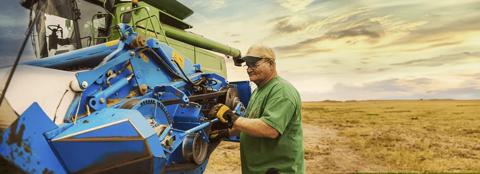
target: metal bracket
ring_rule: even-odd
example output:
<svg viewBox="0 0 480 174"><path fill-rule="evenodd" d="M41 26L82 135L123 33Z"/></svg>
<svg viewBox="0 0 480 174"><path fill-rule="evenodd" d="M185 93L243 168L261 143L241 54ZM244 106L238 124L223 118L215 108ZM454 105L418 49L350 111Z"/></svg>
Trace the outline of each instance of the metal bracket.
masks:
<svg viewBox="0 0 480 174"><path fill-rule="evenodd" d="M156 95L160 96L162 95L158 95L159 93L166 92L172 93L180 99L182 103L189 103L189 99L187 95L184 92L173 86L158 86L153 89L154 94L158 94Z"/></svg>

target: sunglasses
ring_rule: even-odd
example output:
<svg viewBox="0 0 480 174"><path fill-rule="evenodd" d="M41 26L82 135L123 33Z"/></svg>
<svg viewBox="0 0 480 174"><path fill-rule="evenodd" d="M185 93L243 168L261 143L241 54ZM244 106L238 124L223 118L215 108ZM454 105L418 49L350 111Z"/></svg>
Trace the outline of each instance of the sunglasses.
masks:
<svg viewBox="0 0 480 174"><path fill-rule="evenodd" d="M255 60L246 61L244 66L246 66L248 68L254 69L258 67L259 66L261 62L259 62L263 59L260 58Z"/></svg>

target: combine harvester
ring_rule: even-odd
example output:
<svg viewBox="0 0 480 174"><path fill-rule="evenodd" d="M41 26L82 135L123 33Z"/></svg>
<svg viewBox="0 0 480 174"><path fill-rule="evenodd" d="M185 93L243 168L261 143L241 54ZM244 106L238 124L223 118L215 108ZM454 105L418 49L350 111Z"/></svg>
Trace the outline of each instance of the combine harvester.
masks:
<svg viewBox="0 0 480 174"><path fill-rule="evenodd" d="M237 66L241 64L238 50L185 31L191 26L182 21L194 12L175 0L145 0L140 2L125 0L23 0L22 5L31 10L31 38L36 56L42 59L23 62L16 66L15 74L8 87L0 111L3 133L0 137L0 156L24 173L203 173L211 153L222 140L213 141L209 139L210 132L227 126L206 115L215 104L224 103L241 115L250 97L251 90L248 81L230 83L226 81L225 58L210 51L233 57ZM9 73L10 67L3 67L0 71L2 77Z"/></svg>

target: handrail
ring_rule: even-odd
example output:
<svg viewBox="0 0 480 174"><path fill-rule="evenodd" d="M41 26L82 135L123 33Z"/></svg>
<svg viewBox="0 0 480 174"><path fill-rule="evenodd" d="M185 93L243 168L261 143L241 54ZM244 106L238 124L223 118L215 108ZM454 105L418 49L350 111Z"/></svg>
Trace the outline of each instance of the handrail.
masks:
<svg viewBox="0 0 480 174"><path fill-rule="evenodd" d="M135 11L144 9L147 14L148 17L147 17L152 25L153 30L156 31L155 28L155 26L151 18L152 15L150 15L149 11L146 7L142 6L143 7L139 7L135 8L125 11L120 14L119 19L122 19L123 15L127 13L133 12ZM137 21L136 23L133 16L132 17L132 22L133 26L131 27L136 28ZM156 32L154 32L156 38L158 38L158 36ZM145 32L145 36L147 36L146 31ZM148 24L146 28L148 29Z"/></svg>

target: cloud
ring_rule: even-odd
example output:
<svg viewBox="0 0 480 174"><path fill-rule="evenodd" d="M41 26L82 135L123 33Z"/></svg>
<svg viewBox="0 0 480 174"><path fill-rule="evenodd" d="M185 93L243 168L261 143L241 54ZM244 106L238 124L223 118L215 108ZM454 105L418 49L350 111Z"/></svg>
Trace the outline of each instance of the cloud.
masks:
<svg viewBox="0 0 480 174"><path fill-rule="evenodd" d="M327 50L336 51L345 48L357 47L377 49L377 52L387 49L390 51L403 51L414 52L428 50L441 47L443 48L459 46L476 35L471 32L476 32L480 31L480 15L474 10L478 9L478 3L467 2L465 3L441 3L434 5L418 2L392 3L387 2L374 5L361 5L356 10L349 6L330 11L334 13L327 14L309 15L303 24L293 22L286 17L282 18L275 23L272 32L279 35L284 34L299 35L308 33L309 38L301 37L292 37L293 44L287 44L278 47L278 50L286 54L294 54L289 51L296 51L299 49L307 50L300 55L311 55L316 54L318 47L321 47L320 52ZM416 11L428 11L428 13L419 13Z"/></svg>
<svg viewBox="0 0 480 174"><path fill-rule="evenodd" d="M280 46L273 48L280 54L278 55L283 55L279 57L282 58L290 58L303 57L308 56L312 54L325 52L329 52L333 51L332 49L324 48L318 48L314 45L305 44L299 43L299 44L284 46Z"/></svg>
<svg viewBox="0 0 480 174"><path fill-rule="evenodd" d="M441 25L431 26L426 26L413 31L406 36L395 41L382 46L387 47L393 45L397 45L418 44L420 43L429 44L421 49L426 49L444 46L457 44L461 43L464 38L455 38L455 36L460 36L467 33L471 32L480 31L480 15L471 17L461 18L454 21L445 23Z"/></svg>
<svg viewBox="0 0 480 174"><path fill-rule="evenodd" d="M405 84L411 83L413 81L409 81L397 79L386 79L388 80L369 82L371 83L367 83L360 87L361 88L362 88L366 91L373 91L386 92L384 91L393 92L406 92L412 90L410 89L412 88ZM344 89L352 89L359 88L359 87L343 84L342 85L341 83L336 85L336 87L343 90Z"/></svg>
<svg viewBox="0 0 480 174"><path fill-rule="evenodd" d="M439 98L443 99L447 98L448 99L476 99L480 98L480 87L476 86L467 86L469 87L464 87L452 88L440 90L430 91L428 94L418 95L419 98L430 99L439 99Z"/></svg>
<svg viewBox="0 0 480 174"><path fill-rule="evenodd" d="M291 45L279 46L275 48L280 54L287 55L286 57L304 56L321 52L328 52L333 51L334 48L321 48L317 46L320 42L327 41L334 41L346 38L350 38L361 37L360 39L365 39L371 42L375 42L381 37L385 34L385 33L380 23L372 21L369 21L357 26L340 30L333 30L329 31L323 35L317 37L304 40ZM356 44L350 40L346 43Z"/></svg>
<svg viewBox="0 0 480 174"><path fill-rule="evenodd" d="M418 20L430 21L409 31L408 34L389 43L385 43L380 47L401 46L414 46L419 48L408 50L405 51L414 51L427 50L432 48L457 45L462 43L463 41L471 38L471 36L466 35L474 32L478 32L480 29L480 16L478 13L479 5L478 1L467 1L463 2L458 2L454 3L444 2L434 5L429 5L423 4L415 6L416 11L428 11L422 15L411 14L412 17L417 16ZM410 9L405 9L402 11L406 11ZM411 9L412 13L417 13L412 10Z"/></svg>
<svg viewBox="0 0 480 174"><path fill-rule="evenodd" d="M356 72L361 74L374 73L374 74L377 73L381 73L391 70L391 68L372 68L374 69L366 68L355 68L355 70ZM363 64L362 61L361 63Z"/></svg>
<svg viewBox="0 0 480 174"><path fill-rule="evenodd" d="M308 33L309 36L314 36L289 45L277 46L276 48L281 54L288 55L285 57L293 57L296 55L309 55L324 52L330 52L339 48L331 45L354 45L363 42L370 44L374 44L387 34L385 26L381 23L386 19L381 20L367 9L356 9L356 10L343 14L332 15L321 20L314 22L310 19L297 20L292 16L286 16L273 19L274 24L272 37L280 37L284 34Z"/></svg>
<svg viewBox="0 0 480 174"><path fill-rule="evenodd" d="M223 8L227 6L226 0L217 0L199 1L181 0L179 0L181 3L189 5L187 6L194 9L206 10L205 9L213 10L217 10Z"/></svg>
<svg viewBox="0 0 480 174"><path fill-rule="evenodd" d="M277 0L278 3L283 7L287 9L292 12L295 12L303 10L308 6L315 0Z"/></svg>
<svg viewBox="0 0 480 174"><path fill-rule="evenodd" d="M337 64L336 65L342 64L340 60L336 59L335 59L331 60L332 65L333 64Z"/></svg>
<svg viewBox="0 0 480 174"><path fill-rule="evenodd" d="M0 27L0 33L9 33L9 34L2 36L0 36L0 67L2 66L14 64L13 63L17 55L21 45L25 37L24 32L25 28L15 27ZM24 51L22 55L22 60L30 59L34 56L34 52L31 46L31 42L27 42Z"/></svg>
<svg viewBox="0 0 480 174"><path fill-rule="evenodd" d="M0 16L0 66L11 65L16 57L20 47L25 37L25 33L27 29L28 21L28 11L21 7L19 3L7 3L0 8L1 13ZM24 60L28 58L31 59L33 55L33 50L29 41L23 53L22 60Z"/></svg>
<svg viewBox="0 0 480 174"><path fill-rule="evenodd" d="M385 32L383 26L377 21L370 21L370 20L358 25L350 28L338 30L333 30L326 33L323 37L326 39L340 39L349 37L353 37L364 36L371 39L375 39L379 38L385 34Z"/></svg>
<svg viewBox="0 0 480 174"><path fill-rule="evenodd" d="M473 74L460 74L459 76L471 78L473 78L479 81L480 83L480 73L477 73Z"/></svg>
<svg viewBox="0 0 480 174"><path fill-rule="evenodd" d="M208 3L210 4L211 8L215 9L219 9L225 7L225 0L209 0Z"/></svg>
<svg viewBox="0 0 480 174"><path fill-rule="evenodd" d="M414 60L398 63L391 64L391 65L398 66L427 66L431 67L440 66L448 64L451 64L464 62L470 60L478 60L479 57L480 59L480 52L464 52L460 53L452 54L436 56L431 58Z"/></svg>
<svg viewBox="0 0 480 174"><path fill-rule="evenodd" d="M447 87L441 88L442 81L435 80L428 78L400 79L396 77L392 79L388 79L364 83L359 85L348 84L344 83L336 83L330 92L321 93L317 93L310 91L307 96L303 94L305 100L324 100L328 99L339 100L345 100L358 99L362 100L369 99L448 99L473 99L480 98L480 84L473 84L469 85L461 84L455 87ZM470 79L466 79L465 82L472 80Z"/></svg>
<svg viewBox="0 0 480 174"><path fill-rule="evenodd" d="M378 98L386 99L392 97L399 97L403 95L407 95L412 92L412 88L410 85L406 85L407 81L402 80L398 79L387 79L384 80L369 82L358 85L343 83L336 83L331 91L323 93L318 93L314 96L320 100L330 99L339 100L362 99L380 99Z"/></svg>
<svg viewBox="0 0 480 174"><path fill-rule="evenodd" d="M272 20L275 24L274 25L274 33L279 34L290 34L295 32L304 30L306 28L307 22L306 22L302 20L298 18L300 17L290 16L284 16L282 17L276 18Z"/></svg>

